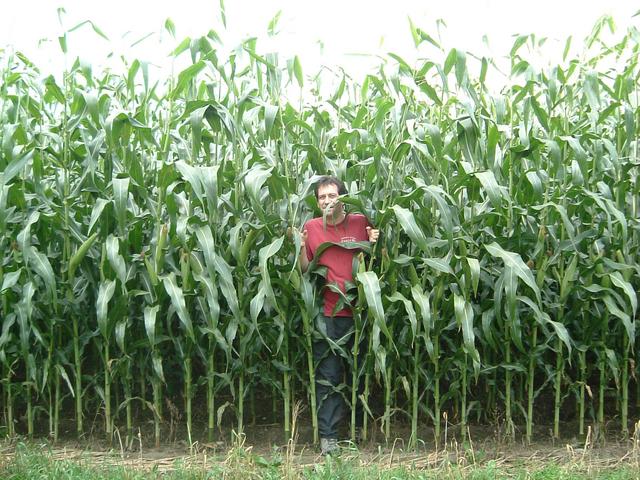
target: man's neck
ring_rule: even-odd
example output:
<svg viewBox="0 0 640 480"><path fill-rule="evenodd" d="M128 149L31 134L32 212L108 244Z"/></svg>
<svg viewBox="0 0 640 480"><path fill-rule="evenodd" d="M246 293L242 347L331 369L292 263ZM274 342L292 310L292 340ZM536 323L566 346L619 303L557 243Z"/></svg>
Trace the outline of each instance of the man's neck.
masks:
<svg viewBox="0 0 640 480"><path fill-rule="evenodd" d="M346 217L346 214L343 210L338 216L337 218L332 216L327 216L327 224L333 226L337 225L343 222Z"/></svg>

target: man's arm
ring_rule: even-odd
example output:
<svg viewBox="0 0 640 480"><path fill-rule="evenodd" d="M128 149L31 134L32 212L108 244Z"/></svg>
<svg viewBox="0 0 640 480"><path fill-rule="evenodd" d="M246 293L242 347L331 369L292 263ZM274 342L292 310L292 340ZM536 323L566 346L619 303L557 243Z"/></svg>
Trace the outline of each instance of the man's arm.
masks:
<svg viewBox="0 0 640 480"><path fill-rule="evenodd" d="M303 273L307 271L309 265L309 261L307 255L306 248L306 244L308 233L306 229L301 233L301 244L298 259L301 269Z"/></svg>

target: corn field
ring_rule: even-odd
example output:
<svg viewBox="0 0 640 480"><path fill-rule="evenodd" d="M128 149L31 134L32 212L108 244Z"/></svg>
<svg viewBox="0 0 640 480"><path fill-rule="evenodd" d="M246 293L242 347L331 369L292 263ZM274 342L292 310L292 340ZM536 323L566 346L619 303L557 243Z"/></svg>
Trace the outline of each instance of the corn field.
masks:
<svg viewBox="0 0 640 480"><path fill-rule="evenodd" d="M126 60L122 71L94 72L88 64L70 59L60 77L45 76L21 53L0 51L0 318L1 434L59 437L64 423L80 438L97 428L110 441L118 428L130 442L140 427L152 424L156 445L168 436L169 419L179 419L186 442L217 438L225 425L240 433L265 409L290 437L294 405L301 400L316 435L312 342L316 335L318 270L303 274L296 262L302 223L318 214L312 187L316 175L333 174L344 180L350 193L342 199L350 211L364 213L381 232L380 240L357 257L355 282L344 296L355 305L355 327L368 343L366 361L354 369L354 377L365 378L366 433L377 427L389 441L395 425L409 427L414 447L427 427L438 442L447 422L465 431L470 424L501 424L507 437L534 440L536 424L559 438L567 421L583 436L590 425L597 435L627 435L640 406L636 291L640 285L638 152L640 31L633 26L614 43L601 40L613 20L603 17L575 56L567 46L561 63L538 69L528 59L544 41L531 34L515 38L506 73L492 59L455 49L446 52L434 38L413 24L409 30L417 47L442 53L443 61L424 58L411 65L394 53L383 59L375 72L356 80L341 71L304 74L302 60L261 52L257 39L249 39L222 59L216 33L179 43L172 56L191 57L187 69L154 81L145 62ZM488 78L502 78L499 92L489 87ZM356 401L355 393L343 391L347 404Z"/></svg>

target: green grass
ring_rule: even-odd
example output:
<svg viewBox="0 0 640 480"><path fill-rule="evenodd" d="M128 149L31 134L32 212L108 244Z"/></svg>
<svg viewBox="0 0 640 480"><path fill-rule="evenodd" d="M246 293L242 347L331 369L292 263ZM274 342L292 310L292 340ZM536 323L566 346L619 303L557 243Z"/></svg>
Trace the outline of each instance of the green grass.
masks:
<svg viewBox="0 0 640 480"><path fill-rule="evenodd" d="M130 464L118 466L102 464L89 457L79 460L66 459L58 460L53 458L50 453L43 454L33 447L21 445L14 456L0 467L0 478L7 480L58 479L78 480L99 478L108 480L167 479L279 479L283 478L317 480L334 480L338 479L361 480L462 479L482 480L487 479L552 480L606 479L611 480L639 479L640 474L637 468L630 465L599 469L586 463L569 463L565 465L554 463L544 464L537 461L530 465L514 467L503 466L492 460L485 464L463 468L456 465L443 466L439 468L423 469L408 465L389 469L383 464L363 466L353 458L329 458L312 466L293 466L288 468L279 461L266 461L252 454L230 457L224 462L207 467L191 467L177 460L170 471L159 471L157 467L149 469Z"/></svg>

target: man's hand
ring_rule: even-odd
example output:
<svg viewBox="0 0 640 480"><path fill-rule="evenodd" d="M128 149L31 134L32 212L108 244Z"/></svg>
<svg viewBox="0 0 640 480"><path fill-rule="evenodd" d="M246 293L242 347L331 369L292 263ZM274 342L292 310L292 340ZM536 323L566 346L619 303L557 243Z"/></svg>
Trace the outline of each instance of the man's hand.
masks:
<svg viewBox="0 0 640 480"><path fill-rule="evenodd" d="M300 250L298 253L298 259L302 272L304 272L308 269L309 261L307 257L306 247L306 243L308 238L308 232L305 228L300 234Z"/></svg>
<svg viewBox="0 0 640 480"><path fill-rule="evenodd" d="M379 236L379 229L375 229L367 225L366 230L368 235L369 241L374 244L377 240Z"/></svg>

